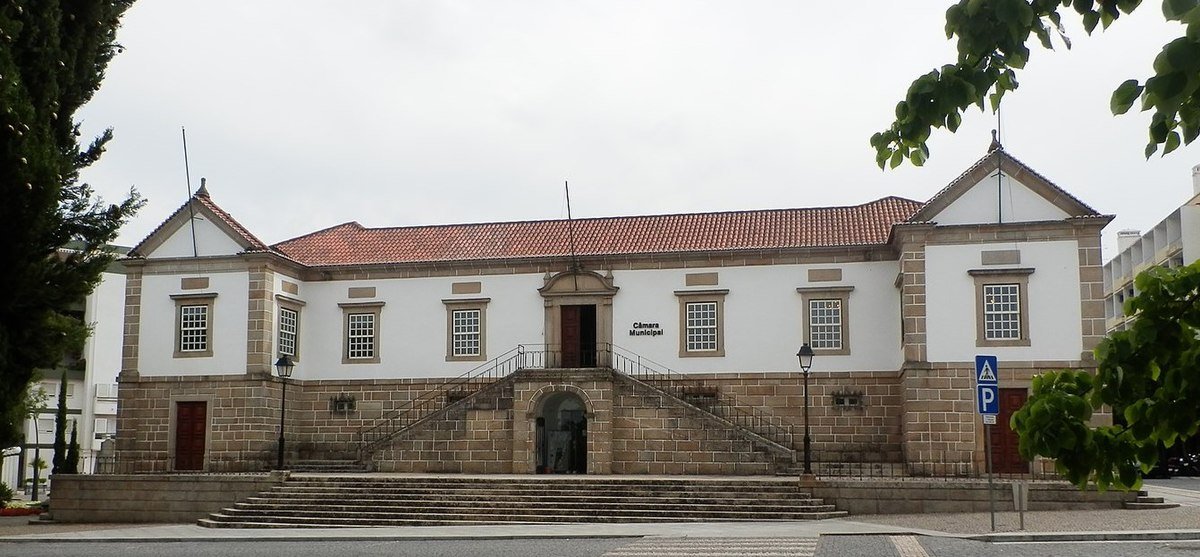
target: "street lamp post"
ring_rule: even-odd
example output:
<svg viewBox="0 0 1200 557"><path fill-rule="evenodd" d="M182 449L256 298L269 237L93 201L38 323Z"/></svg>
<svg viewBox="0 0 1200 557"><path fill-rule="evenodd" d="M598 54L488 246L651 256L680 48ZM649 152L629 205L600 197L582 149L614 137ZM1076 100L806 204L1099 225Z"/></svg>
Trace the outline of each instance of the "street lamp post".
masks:
<svg viewBox="0 0 1200 557"><path fill-rule="evenodd" d="M294 368L294 363L287 354L280 356L275 365L277 372L283 383L281 401L281 408L279 430L277 460L277 469L282 470L284 465L285 440L284 437L284 425L286 413L286 392L287 380L291 375Z"/></svg>
<svg viewBox="0 0 1200 557"><path fill-rule="evenodd" d="M803 473L806 475L812 475L811 460L811 442L809 422L809 390L808 381L814 353L809 344L805 342L796 354L799 360L799 364L803 373L804 395L804 435L803 439L804 451L804 466Z"/></svg>

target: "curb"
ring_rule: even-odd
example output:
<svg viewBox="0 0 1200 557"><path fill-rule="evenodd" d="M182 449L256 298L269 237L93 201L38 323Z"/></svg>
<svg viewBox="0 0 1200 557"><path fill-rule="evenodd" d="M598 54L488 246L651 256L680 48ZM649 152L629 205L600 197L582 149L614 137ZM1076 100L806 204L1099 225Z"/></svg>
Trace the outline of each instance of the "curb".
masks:
<svg viewBox="0 0 1200 557"><path fill-rule="evenodd" d="M358 542L367 541L458 541L481 540L546 540L589 539L622 539L643 538L647 536L636 534L608 534L574 535L557 534L541 535L511 535L497 534L476 536L464 535L432 536L410 536L388 535L372 536L356 535L340 536L336 535L304 536L291 535L274 537L207 536L186 536L142 537L131 536L115 537L87 537L73 536L68 538L44 537L0 538L0 544L51 543L167 543L212 542L321 542L344 541Z"/></svg>
<svg viewBox="0 0 1200 557"><path fill-rule="evenodd" d="M1156 531L1124 531L1080 532L1013 533L1005 533L965 536L961 539L967 539L991 543L1029 543L1054 542L1122 541L1163 541L1200 540L1200 530L1158 530Z"/></svg>

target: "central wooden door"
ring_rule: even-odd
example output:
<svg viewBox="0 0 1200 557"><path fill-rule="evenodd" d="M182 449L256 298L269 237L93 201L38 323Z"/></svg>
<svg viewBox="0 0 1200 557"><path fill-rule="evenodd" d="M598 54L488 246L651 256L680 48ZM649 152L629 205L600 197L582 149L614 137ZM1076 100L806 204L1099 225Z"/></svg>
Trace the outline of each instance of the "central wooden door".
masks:
<svg viewBox="0 0 1200 557"><path fill-rule="evenodd" d="M597 362L596 305L563 305L561 309L561 327L560 331L562 358L561 366L566 368L593 367Z"/></svg>
<svg viewBox="0 0 1200 557"><path fill-rule="evenodd" d="M996 473L1023 474L1029 473L1029 463L1021 458L1019 451L1019 438L1016 432L1011 429L1009 425L1012 414L1023 406L1028 397L1027 390L1023 388L1000 388L999 393L999 413L996 424L990 427L990 434L992 446L992 470Z"/></svg>
<svg viewBox="0 0 1200 557"><path fill-rule="evenodd" d="M176 402L175 466L174 470L203 470L206 439L207 411L207 403L202 401Z"/></svg>
<svg viewBox="0 0 1200 557"><path fill-rule="evenodd" d="M562 358L561 367L572 368L580 367L581 361L581 352L580 348L581 340L581 315L580 306L570 305L561 307L561 346Z"/></svg>

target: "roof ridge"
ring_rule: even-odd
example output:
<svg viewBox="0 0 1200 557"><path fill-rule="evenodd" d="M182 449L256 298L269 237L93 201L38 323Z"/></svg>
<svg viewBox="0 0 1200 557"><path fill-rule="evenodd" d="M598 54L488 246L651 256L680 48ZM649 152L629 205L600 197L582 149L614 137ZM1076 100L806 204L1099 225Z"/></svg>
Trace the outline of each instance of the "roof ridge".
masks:
<svg viewBox="0 0 1200 557"><path fill-rule="evenodd" d="M478 227L496 225L509 225L597 221L605 221L621 219L648 219L678 217L696 217L705 216L815 211L862 208L878 204L892 199L914 204L920 206L922 202L894 195L890 195L866 202L852 205L839 205L815 207L794 207L721 211L684 212L643 215L612 215L598 217L514 220L510 221L486 221L482 222L423 224L376 227L366 227L354 221L333 226L280 242L280 244L304 238L351 224L358 225L362 230L371 231L426 229L453 227Z"/></svg>
<svg viewBox="0 0 1200 557"><path fill-rule="evenodd" d="M354 226L364 230L369 230L369 228L365 227L356 221L349 221L331 226L281 241L271 245L272 248L286 243L300 240L331 231L341 227Z"/></svg>

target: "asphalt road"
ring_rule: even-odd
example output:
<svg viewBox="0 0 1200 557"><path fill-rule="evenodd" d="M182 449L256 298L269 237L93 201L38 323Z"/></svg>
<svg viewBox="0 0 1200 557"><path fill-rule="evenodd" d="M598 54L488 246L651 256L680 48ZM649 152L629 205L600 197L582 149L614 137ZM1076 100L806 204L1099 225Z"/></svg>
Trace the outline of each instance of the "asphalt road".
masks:
<svg viewBox="0 0 1200 557"><path fill-rule="evenodd" d="M918 536L914 538L919 547L899 545L894 536L823 536L815 557L1094 557L1196 557L1200 552L1200 542L1195 541L1163 542L1075 542L1053 543L991 543L955 538Z"/></svg>
<svg viewBox="0 0 1200 557"><path fill-rule="evenodd" d="M1200 492L1200 477L1192 477L1178 476L1167 479L1148 479L1144 480L1144 484L1152 486L1161 486Z"/></svg>

